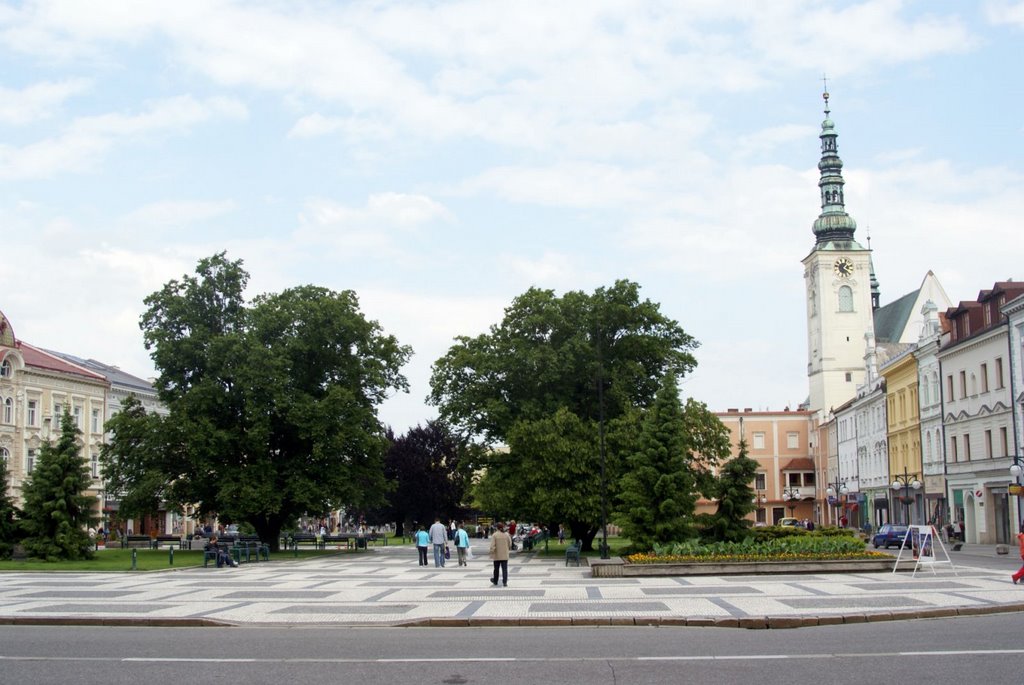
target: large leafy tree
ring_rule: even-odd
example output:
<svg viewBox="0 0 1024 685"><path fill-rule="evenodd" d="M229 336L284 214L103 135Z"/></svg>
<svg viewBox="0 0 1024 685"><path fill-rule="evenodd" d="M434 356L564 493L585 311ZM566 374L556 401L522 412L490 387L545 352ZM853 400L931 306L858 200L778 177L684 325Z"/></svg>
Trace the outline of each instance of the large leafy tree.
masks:
<svg viewBox="0 0 1024 685"><path fill-rule="evenodd" d="M487 464L488 474L481 493L502 493L502 505L514 507L513 513L534 518L539 510L550 512L549 524L568 523L574 535L589 549L601 518L602 478L576 479L571 495L561 488L539 485L533 474L550 474L565 463L566 473L601 474L600 424L604 423L606 439L604 488L609 502L614 499L621 461L615 449L615 431L630 425L632 412L651 403L663 375L670 370L682 376L696 366L692 351L698 344L673 321L662 314L657 304L640 298L638 284L620 281L589 294L574 290L560 297L552 291L533 288L516 298L506 310L502 322L478 337L461 337L433 367L430 401L440 408L441 416L459 430L481 437L487 444L508 444L509 452L494 451ZM537 435L550 435L558 426L572 430L572 442L536 439Z"/></svg>
<svg viewBox="0 0 1024 685"><path fill-rule="evenodd" d="M78 440L80 433L69 413L65 411L61 424L61 434L56 443L47 442L42 445L35 467L23 485L22 525L25 535L22 543L27 555L49 561L89 559L93 554L88 528L98 521L91 511L97 499L84 493L92 482L89 470L81 455L81 447Z"/></svg>
<svg viewBox="0 0 1024 685"><path fill-rule="evenodd" d="M721 469L715 491L718 501L717 511L710 518L711 525L706 533L718 541L740 541L749 534L751 523L746 517L755 510L756 505L754 501L755 493L751 485L757 472L758 463L748 456L746 442L741 440L737 456L724 464Z"/></svg>
<svg viewBox="0 0 1024 685"><path fill-rule="evenodd" d="M10 557L14 544L17 540L18 534L16 518L17 510L8 491L8 479L7 460L0 457L0 559L5 559Z"/></svg>
<svg viewBox="0 0 1024 685"><path fill-rule="evenodd" d="M375 411L390 390L407 390L407 380L398 372L412 352L361 314L356 295L307 285L257 297L247 306L242 295L249 276L238 261L228 261L223 253L199 261L195 275L172 281L146 299L147 308L140 325L158 372L155 387L170 413L159 417L125 411L110 425L115 436L104 452L105 476L129 500L141 506L163 500L172 505L194 504L201 515L216 514L226 521L247 522L270 544L276 547L281 529L304 513L320 514L335 508L363 509L381 504L386 489L381 461L387 442Z"/></svg>
<svg viewBox="0 0 1024 685"><path fill-rule="evenodd" d="M417 426L395 439L389 430L390 445L384 458L384 474L391 488L386 506L367 513L371 522L396 521L399 535L403 534L405 523L430 523L436 515L446 518L461 518L466 513L466 503L472 481L474 464L479 457L479 448L453 431L441 420L433 420L422 426Z"/></svg>

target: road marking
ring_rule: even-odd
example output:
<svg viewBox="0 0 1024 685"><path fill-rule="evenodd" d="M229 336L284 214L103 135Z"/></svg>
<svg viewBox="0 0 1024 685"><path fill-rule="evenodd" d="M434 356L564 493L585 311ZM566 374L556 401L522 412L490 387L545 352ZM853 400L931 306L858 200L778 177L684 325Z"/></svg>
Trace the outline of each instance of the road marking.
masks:
<svg viewBox="0 0 1024 685"><path fill-rule="evenodd" d="M801 660L841 658L852 659L876 659L880 657L953 657L1009 655L1024 655L1024 649L993 649L989 650L957 650L913 651L865 654L861 653L807 654L680 655L624 657L603 656L589 657L470 657L440 658L324 658L320 657L262 658L126 657L92 657L20 656L0 655L0 661L72 662L161 663L235 664L242 663L265 664L317 664L373 664L476 663L564 663L597 662L646 662L671 661L675 662Z"/></svg>

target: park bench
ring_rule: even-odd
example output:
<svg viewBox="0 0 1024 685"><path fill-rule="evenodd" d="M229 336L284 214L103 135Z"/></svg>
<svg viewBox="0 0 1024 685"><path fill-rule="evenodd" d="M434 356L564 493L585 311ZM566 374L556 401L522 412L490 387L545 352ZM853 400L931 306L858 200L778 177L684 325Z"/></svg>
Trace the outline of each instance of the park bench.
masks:
<svg viewBox="0 0 1024 685"><path fill-rule="evenodd" d="M566 548L565 559L565 565L568 566L570 561L573 561L576 566L580 566L580 553L581 545L578 539Z"/></svg>
<svg viewBox="0 0 1024 685"><path fill-rule="evenodd" d="M284 545L286 549L298 550L299 545L306 544L311 544L317 549L323 549L323 541L316 535L312 533L302 532L287 533L284 537Z"/></svg>
<svg viewBox="0 0 1024 685"><path fill-rule="evenodd" d="M231 543L218 540L216 544L217 549L204 549L203 565L205 569L210 561L216 562L220 549L229 555L228 556L236 561L236 563L242 563L240 549Z"/></svg>
<svg viewBox="0 0 1024 685"><path fill-rule="evenodd" d="M154 538L151 538L151 547L154 549L159 549L161 544L164 544L171 548L176 547L180 549L183 549L181 537L174 535L158 535Z"/></svg>
<svg viewBox="0 0 1024 685"><path fill-rule="evenodd" d="M122 540L122 548L139 548L148 549L152 547L152 539L147 535L126 535Z"/></svg>

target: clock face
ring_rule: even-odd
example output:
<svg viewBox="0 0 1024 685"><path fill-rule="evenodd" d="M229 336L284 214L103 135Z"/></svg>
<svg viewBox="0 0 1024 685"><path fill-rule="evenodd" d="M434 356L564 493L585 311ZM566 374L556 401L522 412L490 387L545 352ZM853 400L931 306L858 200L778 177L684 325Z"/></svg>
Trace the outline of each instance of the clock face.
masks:
<svg viewBox="0 0 1024 685"><path fill-rule="evenodd" d="M834 265L834 271L836 275L842 278L849 278L853 273L854 264L848 258L839 258Z"/></svg>

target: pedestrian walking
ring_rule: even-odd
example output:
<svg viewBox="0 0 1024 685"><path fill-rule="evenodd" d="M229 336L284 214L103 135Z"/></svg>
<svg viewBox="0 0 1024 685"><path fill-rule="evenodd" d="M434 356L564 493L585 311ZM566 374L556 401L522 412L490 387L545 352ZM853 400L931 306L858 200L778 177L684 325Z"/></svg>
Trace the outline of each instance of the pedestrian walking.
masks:
<svg viewBox="0 0 1024 685"><path fill-rule="evenodd" d="M558 533L558 540L559 544L565 544L565 533L563 524L559 524Z"/></svg>
<svg viewBox="0 0 1024 685"><path fill-rule="evenodd" d="M419 560L419 566L428 566L427 550L430 543L430 539L428 534L422 524L414 535L414 540L417 548Z"/></svg>
<svg viewBox="0 0 1024 685"><path fill-rule="evenodd" d="M491 537L489 555L493 562L493 574L490 580L492 585L497 585L500 569L502 580L502 585L507 587L508 581L508 568L509 552L512 546L512 540L508 533L505 532L505 526L500 521L497 525L497 530Z"/></svg>
<svg viewBox="0 0 1024 685"><path fill-rule="evenodd" d="M458 564L460 566L468 566L467 557L467 553L469 546L469 536L460 522L455 534L455 545L457 550Z"/></svg>
<svg viewBox="0 0 1024 685"><path fill-rule="evenodd" d="M445 551L447 544L447 531L443 523L441 523L440 518L436 518L435 523L431 526L429 531L430 541L433 545L435 567L445 567Z"/></svg>
<svg viewBox="0 0 1024 685"><path fill-rule="evenodd" d="M1019 551L1023 562L1024 560L1024 523L1021 523L1020 531L1017 536L1019 547ZM1014 584L1018 584L1023 577L1024 579L1024 566L1011 576Z"/></svg>

